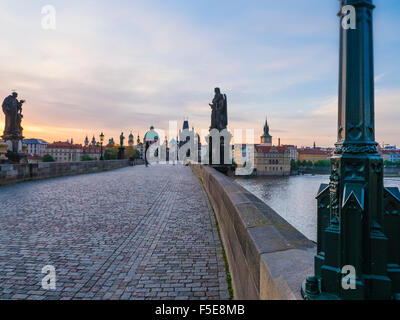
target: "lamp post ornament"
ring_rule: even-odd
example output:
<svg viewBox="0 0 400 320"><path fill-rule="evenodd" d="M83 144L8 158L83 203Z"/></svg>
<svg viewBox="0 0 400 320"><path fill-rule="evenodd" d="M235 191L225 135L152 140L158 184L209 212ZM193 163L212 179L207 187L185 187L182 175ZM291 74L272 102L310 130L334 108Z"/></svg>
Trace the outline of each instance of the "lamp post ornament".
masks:
<svg viewBox="0 0 400 320"><path fill-rule="evenodd" d="M329 185L321 185L317 198L318 206L317 254L314 261L315 275L306 279L302 287L302 294L305 299L400 299L400 194L398 188L383 188L383 161L378 151L375 140L373 46L373 21L372 14L375 7L371 0L341 0L341 10L339 17L343 20L350 5L354 9L357 21L355 28L345 27L341 24L340 35L338 131L338 140L334 154L331 160L331 173Z"/></svg>

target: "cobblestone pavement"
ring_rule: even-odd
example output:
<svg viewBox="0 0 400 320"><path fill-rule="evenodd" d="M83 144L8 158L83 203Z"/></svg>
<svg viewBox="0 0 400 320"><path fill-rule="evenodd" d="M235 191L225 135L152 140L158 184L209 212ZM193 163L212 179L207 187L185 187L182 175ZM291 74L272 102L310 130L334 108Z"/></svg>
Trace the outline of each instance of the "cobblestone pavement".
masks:
<svg viewBox="0 0 400 320"><path fill-rule="evenodd" d="M148 168L142 166L130 167L107 172L23 183L0 188L0 299L229 299L226 277L221 245L210 205L201 184L188 167L155 165ZM42 290L42 267L52 264L56 270L56 290Z"/></svg>

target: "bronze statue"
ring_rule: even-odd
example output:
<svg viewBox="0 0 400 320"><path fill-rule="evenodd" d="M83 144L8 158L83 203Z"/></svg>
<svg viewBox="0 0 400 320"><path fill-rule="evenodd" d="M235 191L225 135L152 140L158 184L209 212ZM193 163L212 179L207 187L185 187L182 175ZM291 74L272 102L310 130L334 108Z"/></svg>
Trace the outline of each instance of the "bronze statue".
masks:
<svg viewBox="0 0 400 320"><path fill-rule="evenodd" d="M212 104L209 104L212 110L211 121L211 125L210 129L218 129L219 131L223 130L227 128L228 121L227 116L227 99L225 94L221 94L221 93L219 88L215 88L215 95L213 99Z"/></svg>
<svg viewBox="0 0 400 320"><path fill-rule="evenodd" d="M6 97L2 105L2 109L5 115L5 120L4 137L9 138L17 138L22 136L22 131L21 122L23 117L22 112L22 106L25 101L23 100L17 100L18 94L14 91L10 96Z"/></svg>
<svg viewBox="0 0 400 320"><path fill-rule="evenodd" d="M125 136L124 138L123 131L120 136L120 146L122 147L124 142Z"/></svg>

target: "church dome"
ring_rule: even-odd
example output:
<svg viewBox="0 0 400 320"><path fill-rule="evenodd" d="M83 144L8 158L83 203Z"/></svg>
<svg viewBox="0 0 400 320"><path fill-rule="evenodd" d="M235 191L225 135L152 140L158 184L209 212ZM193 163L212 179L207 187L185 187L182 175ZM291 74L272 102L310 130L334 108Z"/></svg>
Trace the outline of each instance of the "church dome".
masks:
<svg viewBox="0 0 400 320"><path fill-rule="evenodd" d="M147 141L154 141L159 139L158 133L155 131L153 126L151 126L149 131L145 133L144 140Z"/></svg>

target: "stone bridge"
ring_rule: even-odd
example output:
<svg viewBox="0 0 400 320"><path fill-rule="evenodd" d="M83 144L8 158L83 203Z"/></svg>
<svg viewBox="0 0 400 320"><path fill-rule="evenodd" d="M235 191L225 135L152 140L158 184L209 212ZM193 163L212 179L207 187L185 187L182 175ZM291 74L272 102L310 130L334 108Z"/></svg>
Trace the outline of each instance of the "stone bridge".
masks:
<svg viewBox="0 0 400 320"><path fill-rule="evenodd" d="M229 299L228 287L221 243L216 226L215 217L201 183L188 166L160 166L154 165L147 168L143 166L127 167L111 171L28 182L0 187L0 299ZM54 266L56 273L56 290L43 290L41 281L46 275L42 273L42 268L48 265Z"/></svg>

